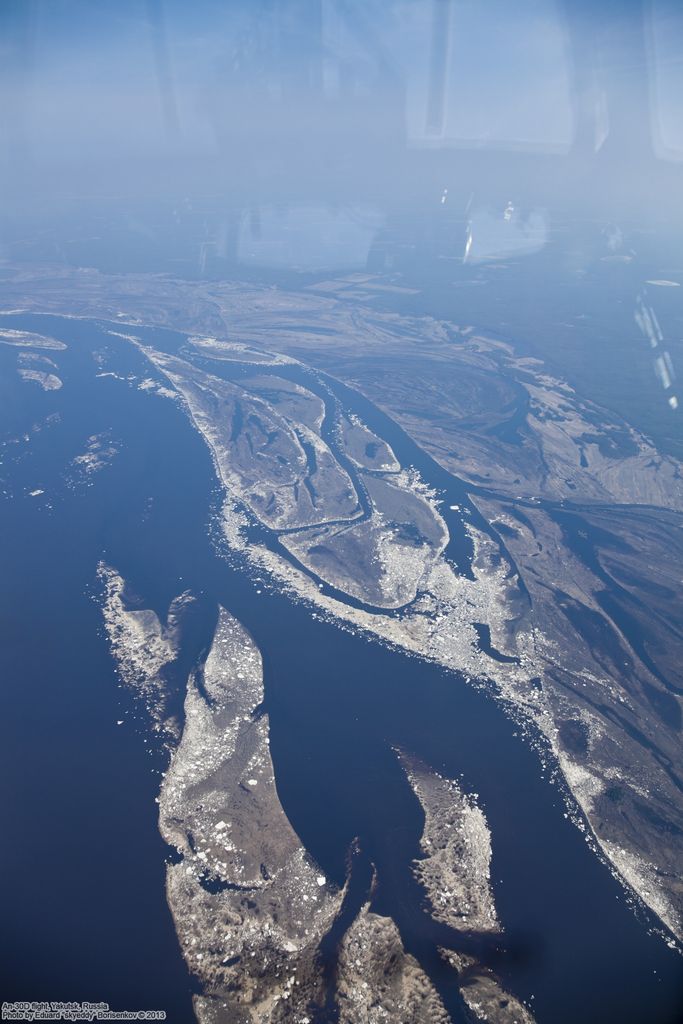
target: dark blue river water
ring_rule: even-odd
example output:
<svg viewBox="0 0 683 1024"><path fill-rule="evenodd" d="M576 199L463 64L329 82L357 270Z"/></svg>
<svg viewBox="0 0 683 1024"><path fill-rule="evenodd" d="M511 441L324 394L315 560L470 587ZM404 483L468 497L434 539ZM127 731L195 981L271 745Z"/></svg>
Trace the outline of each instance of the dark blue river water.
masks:
<svg viewBox="0 0 683 1024"><path fill-rule="evenodd" d="M566 817L560 793L542 775L539 757L496 703L457 677L312 617L310 609L256 583L243 568L218 555L208 527L220 501L209 452L177 403L142 392L125 380L96 376L93 349L110 349L109 370L139 378L153 375L140 353L92 323L53 317L3 317L3 326L41 330L67 342L70 349L57 355L65 387L47 394L15 377L16 350L0 347L0 423L4 437L20 439L4 448L0 590L1 621L3 843L2 848L2 998L106 1000L115 1008L164 1008L172 1021L191 1021L191 983L180 956L164 894L165 848L157 832L155 797L163 758L150 746L140 714L117 685L94 595L96 562L102 557L124 576L147 605L164 616L173 597L188 587L200 595L204 618L187 642L197 657L210 635L216 604L221 602L247 626L263 654L272 749L281 800L298 834L329 877L343 882L349 848L357 836L363 857L378 867L377 910L395 917L406 945L431 973L456 1021L461 1011L453 981L435 954L440 934L425 916L408 866L417 852L423 816L391 749L396 744L478 793L493 833L493 881L499 913L506 930L505 950L480 950L518 996L531 1000L539 1024L674 1024L681 1008L681 961L628 905L624 892ZM86 485L66 483L66 464L83 450L88 436L106 430L121 447L116 457ZM378 414L373 426L406 458L404 435ZM427 482L442 487L430 461L414 448L409 458ZM135 332L157 345L174 346L182 336L146 328ZM61 422L32 433L31 427L56 410Z"/></svg>

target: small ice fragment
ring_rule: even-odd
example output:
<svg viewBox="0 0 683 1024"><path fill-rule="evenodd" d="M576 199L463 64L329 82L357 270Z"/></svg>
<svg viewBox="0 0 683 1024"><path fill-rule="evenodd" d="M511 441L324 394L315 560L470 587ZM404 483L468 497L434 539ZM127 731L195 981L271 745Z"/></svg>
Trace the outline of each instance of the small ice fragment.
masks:
<svg viewBox="0 0 683 1024"><path fill-rule="evenodd" d="M326 882L326 877L322 875L318 875L316 879L317 885L320 887L324 886Z"/></svg>
<svg viewBox="0 0 683 1024"><path fill-rule="evenodd" d="M257 780L255 779L249 779L248 781L247 779L248 785L252 786L256 786L257 784Z"/></svg>
<svg viewBox="0 0 683 1024"><path fill-rule="evenodd" d="M123 724L123 720L117 720L116 723L117 726L119 726Z"/></svg>

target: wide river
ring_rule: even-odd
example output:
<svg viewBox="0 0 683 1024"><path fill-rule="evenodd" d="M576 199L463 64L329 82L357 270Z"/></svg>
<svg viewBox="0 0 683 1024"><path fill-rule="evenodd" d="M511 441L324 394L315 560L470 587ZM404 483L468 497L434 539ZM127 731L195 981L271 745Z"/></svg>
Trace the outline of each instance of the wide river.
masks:
<svg viewBox="0 0 683 1024"><path fill-rule="evenodd" d="M3 316L1 326L46 333L70 346L56 355L65 387L48 393L16 377L16 349L0 346L0 413L5 456L2 474L0 607L2 612L3 905L2 998L105 1000L115 1009L164 1008L172 1021L191 1021L191 982L180 956L164 894L165 860L171 855L158 834L155 798L164 761L149 739L142 713L117 685L96 598L96 565L102 557L122 574L146 605L164 616L173 597L188 588L200 596L201 614L186 642L188 665L209 642L218 602L248 627L264 657L266 702L279 795L295 829L328 876L343 883L350 844L359 837L359 900L365 884L362 864L375 863L379 882L375 908L394 916L406 946L428 970L457 1021L455 984L436 954L440 933L423 912L409 864L417 854L423 816L391 748L398 745L478 794L493 834L492 885L506 936L503 954L484 951L514 993L530 1001L539 1024L674 1024L681 1006L681 960L631 907L624 891L569 819L560 793L516 725L495 702L460 678L313 616L309 607L272 590L218 551L212 537L220 496L210 453L178 404L136 387L152 370L137 350L107 333L107 325L52 316ZM354 406L428 482L446 492L446 503L468 505L463 485L445 474L390 421L344 388L330 384L343 407ZM68 465L94 434L105 434L119 449L109 465L82 481ZM145 341L172 351L184 338L172 332L135 327ZM467 546L460 540L459 513L448 520L454 536L450 553L466 570ZM108 359L101 369L92 353L106 350Z"/></svg>

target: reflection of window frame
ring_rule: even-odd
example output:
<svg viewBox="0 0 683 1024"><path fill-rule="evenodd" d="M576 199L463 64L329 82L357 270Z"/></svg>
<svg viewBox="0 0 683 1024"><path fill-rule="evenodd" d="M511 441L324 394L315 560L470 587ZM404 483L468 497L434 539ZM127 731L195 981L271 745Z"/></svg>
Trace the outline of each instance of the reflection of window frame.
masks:
<svg viewBox="0 0 683 1024"><path fill-rule="evenodd" d="M453 41L457 20L458 9L455 0L431 0L431 13L425 12L429 20L424 82L416 91L418 95L414 117L406 109L409 145L418 147L460 149L507 149L533 153L554 153L565 156L572 149L576 132L576 112L572 99L571 64L562 27L562 19L557 0L548 0L556 15L563 58L562 63L566 88L566 103L562 112L567 114L567 136L561 141L496 136L488 140L469 135L448 134L449 107L454 98L455 92L452 82L455 55ZM426 8L430 0L425 0Z"/></svg>
<svg viewBox="0 0 683 1024"><path fill-rule="evenodd" d="M667 144L661 116L661 98L662 94L660 73L662 62L658 49L658 34L655 26L657 9L660 5L660 0L647 0L644 10L644 29L649 87L651 134L654 153L658 159L674 162L683 162L683 133L679 146ZM683 72L681 72L681 98L683 102ZM682 29L681 34L683 38L683 9L681 9Z"/></svg>

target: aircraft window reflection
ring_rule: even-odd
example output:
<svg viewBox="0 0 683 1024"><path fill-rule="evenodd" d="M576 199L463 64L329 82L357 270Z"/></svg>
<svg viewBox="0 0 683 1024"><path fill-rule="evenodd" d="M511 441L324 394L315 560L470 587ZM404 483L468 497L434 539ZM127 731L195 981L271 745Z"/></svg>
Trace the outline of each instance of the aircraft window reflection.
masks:
<svg viewBox="0 0 683 1024"><path fill-rule="evenodd" d="M383 29L382 38L405 80L407 129L410 141L421 145L500 144L567 151L573 139L573 116L563 21L554 0L535 0L520 7L503 0L433 0L429 2L396 4Z"/></svg>
<svg viewBox="0 0 683 1024"><path fill-rule="evenodd" d="M650 9L650 19L649 23L652 105L655 150L660 158L683 159L683 125L680 114L683 104L683 10L680 5L669 0L654 0Z"/></svg>

